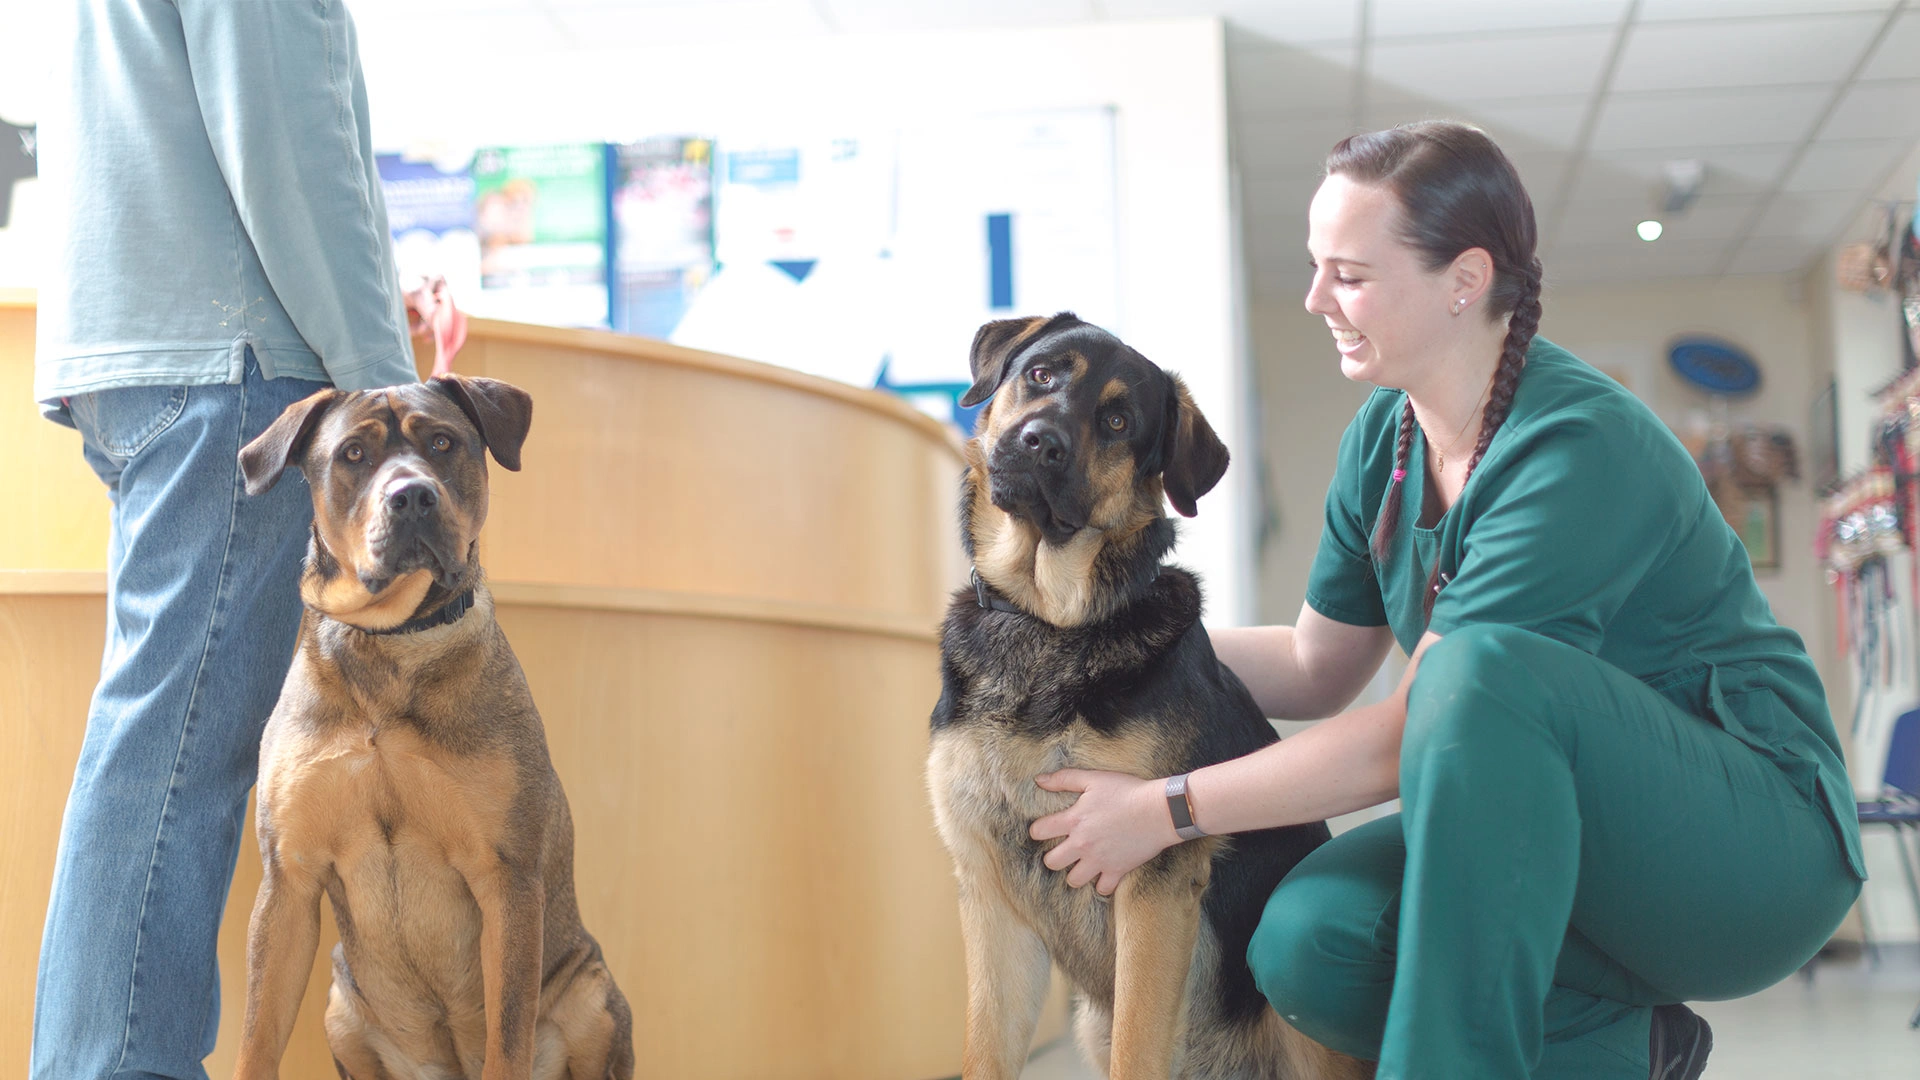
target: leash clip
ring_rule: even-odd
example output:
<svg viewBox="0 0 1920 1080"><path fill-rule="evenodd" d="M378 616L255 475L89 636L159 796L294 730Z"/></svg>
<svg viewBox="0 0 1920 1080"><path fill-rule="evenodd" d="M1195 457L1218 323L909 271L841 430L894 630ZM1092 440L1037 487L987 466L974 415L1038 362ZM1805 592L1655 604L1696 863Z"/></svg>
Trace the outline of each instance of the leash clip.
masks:
<svg viewBox="0 0 1920 1080"><path fill-rule="evenodd" d="M992 608L985 583L974 566L970 566L970 579L974 589L979 608L987 609Z"/></svg>

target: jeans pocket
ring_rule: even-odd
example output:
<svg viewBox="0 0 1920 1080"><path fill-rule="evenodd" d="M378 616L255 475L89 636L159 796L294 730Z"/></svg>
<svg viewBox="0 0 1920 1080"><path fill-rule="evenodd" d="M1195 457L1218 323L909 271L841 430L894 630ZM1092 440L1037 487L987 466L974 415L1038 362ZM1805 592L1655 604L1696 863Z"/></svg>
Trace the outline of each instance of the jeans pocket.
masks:
<svg viewBox="0 0 1920 1080"><path fill-rule="evenodd" d="M187 400L188 388L184 386L154 386L150 387L120 387L85 394L71 399L70 410L76 425L88 441L110 456L122 459L130 458L146 447L182 414Z"/></svg>

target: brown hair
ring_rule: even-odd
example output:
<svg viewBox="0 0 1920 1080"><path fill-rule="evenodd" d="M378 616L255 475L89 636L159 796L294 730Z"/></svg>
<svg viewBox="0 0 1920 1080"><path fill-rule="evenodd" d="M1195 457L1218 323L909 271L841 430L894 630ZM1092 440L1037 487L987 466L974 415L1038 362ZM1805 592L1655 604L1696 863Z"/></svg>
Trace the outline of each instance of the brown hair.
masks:
<svg viewBox="0 0 1920 1080"><path fill-rule="evenodd" d="M1400 205L1399 239L1421 254L1427 272L1439 272L1468 248L1483 247L1493 259L1494 281L1488 293L1487 318L1511 317L1468 472L1469 480L1510 410L1528 348L1540 324L1542 268L1536 255L1537 231L1532 203L1512 163L1484 131L1457 122L1427 121L1345 138L1328 155L1324 172L1391 190ZM1370 546L1377 561L1386 559L1400 518L1404 478L1416 422L1410 398L1401 415L1394 457L1394 471ZM1439 581L1435 562L1423 605L1429 615Z"/></svg>

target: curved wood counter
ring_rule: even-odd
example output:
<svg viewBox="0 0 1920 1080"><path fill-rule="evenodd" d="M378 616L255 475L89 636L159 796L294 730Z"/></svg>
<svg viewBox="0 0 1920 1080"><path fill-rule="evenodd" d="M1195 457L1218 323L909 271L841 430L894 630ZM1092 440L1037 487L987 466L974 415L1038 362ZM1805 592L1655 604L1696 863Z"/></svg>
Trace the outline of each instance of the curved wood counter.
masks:
<svg viewBox="0 0 1920 1080"><path fill-rule="evenodd" d="M923 779L927 715L939 692L935 623L964 571L954 536L958 444L943 427L895 399L752 363L616 335L474 320L459 370L511 381L532 393L536 411L520 474L492 468L491 510L481 544L501 620L526 671L576 823L576 874L581 907L633 1009L641 1076L909 1080L957 1074L965 992L952 875L932 825ZM0 456L25 466L0 470L0 504L14 509L0 533L0 744L20 779L0 797L0 1061L24 1061L40 932L60 818L102 649L106 503L70 432L32 417L30 297L0 295ZM221 936L224 1012L211 1075L230 1070L243 997L245 928L260 868L249 828ZM329 973L318 960L282 1075L292 1080L333 1078L320 1021ZM1061 1028L1057 997L1041 1037Z"/></svg>

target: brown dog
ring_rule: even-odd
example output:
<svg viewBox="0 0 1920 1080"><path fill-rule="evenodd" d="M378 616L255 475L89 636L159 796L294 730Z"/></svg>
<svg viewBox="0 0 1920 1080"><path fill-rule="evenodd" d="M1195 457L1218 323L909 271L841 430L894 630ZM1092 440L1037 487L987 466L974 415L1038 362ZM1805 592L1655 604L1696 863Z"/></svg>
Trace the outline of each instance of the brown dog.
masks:
<svg viewBox="0 0 1920 1080"><path fill-rule="evenodd" d="M632 1075L631 1014L593 939L582 926L573 891L571 818L522 671L498 624L479 568L477 537L487 511L486 451L515 471L532 412L526 392L496 380L450 376L380 391L321 392L293 405L239 456L250 494L264 492L291 466L305 474L316 514L300 591L306 606L298 650L261 744L257 826L264 871L249 931L247 996L238 1077L273 1077L291 1032L317 946L320 896L328 896L340 934L325 1025L336 1066L350 1080L414 1077L624 1080Z"/></svg>

